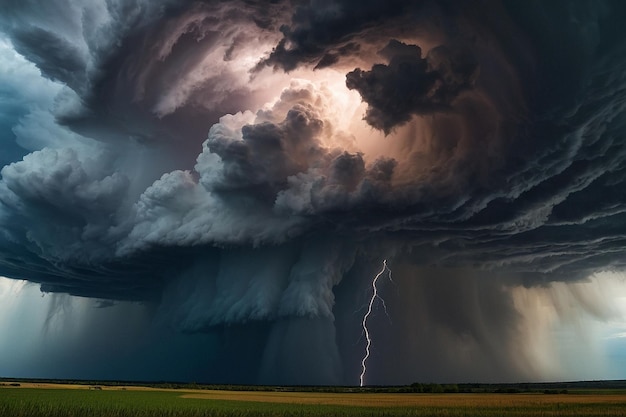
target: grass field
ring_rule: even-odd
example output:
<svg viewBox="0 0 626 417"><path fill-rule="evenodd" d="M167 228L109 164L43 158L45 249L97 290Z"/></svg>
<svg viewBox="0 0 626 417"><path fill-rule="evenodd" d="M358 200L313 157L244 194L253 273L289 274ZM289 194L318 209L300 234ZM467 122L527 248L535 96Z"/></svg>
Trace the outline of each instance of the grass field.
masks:
<svg viewBox="0 0 626 417"><path fill-rule="evenodd" d="M74 385L70 386L47 384L23 384L19 387L0 387L0 416L13 417L63 416L88 417L165 416L169 417L188 416L242 417L247 416L296 416L300 417L335 416L502 416L532 417L543 416L626 416L626 394L577 394L555 395L533 394L429 394L323 393L168 390L134 387L105 387L101 390L89 390L87 386Z"/></svg>

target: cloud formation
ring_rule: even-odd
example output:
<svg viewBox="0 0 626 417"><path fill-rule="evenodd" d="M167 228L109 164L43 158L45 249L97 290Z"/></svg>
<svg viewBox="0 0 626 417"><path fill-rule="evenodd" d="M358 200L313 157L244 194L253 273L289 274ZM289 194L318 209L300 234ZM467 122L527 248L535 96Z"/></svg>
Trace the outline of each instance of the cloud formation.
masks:
<svg viewBox="0 0 626 417"><path fill-rule="evenodd" d="M378 53L389 61L389 65L375 64L370 71L364 71L358 68L346 75L346 84L349 89L355 89L369 105L364 117L368 124L389 134L393 127L408 122L412 115L422 115L451 109L451 102L459 93L472 87L478 75L478 66L471 54L459 50L453 51L444 46L433 48L426 57L422 58L421 48L416 45L409 45L393 39Z"/></svg>
<svg viewBox="0 0 626 417"><path fill-rule="evenodd" d="M428 353L461 340L480 364L495 363L494 374L486 375L469 363L458 365L467 375L490 379L538 376L527 367L532 349L512 329L522 322L514 302L514 287L581 280L600 270L623 269L625 132L624 42L619 32L625 12L621 2L527 4L493 1L470 6L462 2L365 1L255 2L90 1L82 4L56 0L41 4L8 1L0 21L0 132L3 168L0 172L0 274L41 284L42 290L103 299L143 301L154 306L155 316L182 332L220 333L218 339L244 343L246 331L227 330L231 325L249 330L258 352L242 379L276 383L351 383L355 347L342 331L358 332L358 317L351 317L381 259L388 258L407 294L396 301L407 310L405 331L415 316L422 327L434 316L437 324L426 332L434 342L419 348ZM464 308L463 318L427 299L427 295ZM230 380L222 368L212 377ZM390 338L402 345L399 332Z"/></svg>

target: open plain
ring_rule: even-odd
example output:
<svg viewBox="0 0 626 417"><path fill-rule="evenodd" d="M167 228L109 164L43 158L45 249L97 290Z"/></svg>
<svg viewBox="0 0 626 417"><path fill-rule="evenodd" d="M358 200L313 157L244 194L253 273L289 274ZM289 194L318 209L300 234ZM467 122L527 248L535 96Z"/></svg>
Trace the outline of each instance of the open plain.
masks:
<svg viewBox="0 0 626 417"><path fill-rule="evenodd" d="M186 389L172 389L131 386L101 386L73 384L33 383L20 383L18 387L5 384L0 388L0 417L39 416L59 417L63 416L86 417L164 416L173 417L192 416L238 417L249 416L417 416L515 416L519 417L550 416L626 416L626 393L610 391L605 392L556 394L530 393L451 393L441 394L342 392L338 393L308 392L242 391Z"/></svg>

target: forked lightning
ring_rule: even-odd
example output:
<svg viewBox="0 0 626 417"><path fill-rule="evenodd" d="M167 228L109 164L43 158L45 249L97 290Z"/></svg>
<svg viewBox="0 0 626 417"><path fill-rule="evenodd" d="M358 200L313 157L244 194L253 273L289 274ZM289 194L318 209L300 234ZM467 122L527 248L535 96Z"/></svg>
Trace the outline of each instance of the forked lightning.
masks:
<svg viewBox="0 0 626 417"><path fill-rule="evenodd" d="M387 260L385 259L381 270L377 273L372 282L372 287L373 291L369 303L367 311L364 316L362 321L362 325L366 340L366 347L365 354L361 362L362 368L360 376L360 387L364 386L364 380L367 369L367 361L370 355L370 351L372 340L367 325L367 321L372 312L374 301L378 298L383 304L386 314L387 312L386 305L383 299L379 295L377 285L378 280L387 270L389 279L393 283L391 270L387 265Z"/></svg>

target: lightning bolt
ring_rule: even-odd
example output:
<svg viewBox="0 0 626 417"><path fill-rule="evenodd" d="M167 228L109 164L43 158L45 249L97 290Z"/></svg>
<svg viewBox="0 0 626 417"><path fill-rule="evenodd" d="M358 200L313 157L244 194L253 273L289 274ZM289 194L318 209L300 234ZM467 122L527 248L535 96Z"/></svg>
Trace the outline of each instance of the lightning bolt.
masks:
<svg viewBox="0 0 626 417"><path fill-rule="evenodd" d="M389 279L389 280L393 282L391 270L387 265L387 259L383 260L382 268L374 278L372 281L372 287L373 291L372 296L370 299L367 311L364 316L362 321L362 325L367 343L366 344L365 354L361 361L362 369L360 376L360 386L364 387L364 380L367 369L367 361L370 355L370 351L372 340L367 325L367 321L372 312L374 301L378 298L382 303L387 315L387 308L385 302L378 294L377 281L387 270Z"/></svg>

